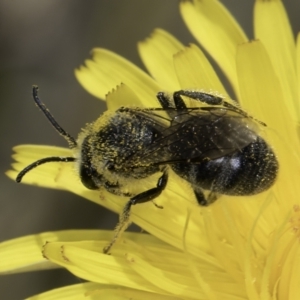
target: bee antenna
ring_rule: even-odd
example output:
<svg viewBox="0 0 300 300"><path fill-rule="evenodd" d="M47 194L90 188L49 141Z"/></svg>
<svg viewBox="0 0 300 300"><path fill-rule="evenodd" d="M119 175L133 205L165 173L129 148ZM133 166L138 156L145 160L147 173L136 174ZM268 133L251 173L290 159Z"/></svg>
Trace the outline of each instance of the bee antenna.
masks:
<svg viewBox="0 0 300 300"><path fill-rule="evenodd" d="M71 149L76 147L78 145L77 144L76 140L59 125L44 103L42 102L41 101L38 96L38 86L33 86L33 97L35 102L38 107L43 113L50 122L57 132L66 139Z"/></svg>
<svg viewBox="0 0 300 300"><path fill-rule="evenodd" d="M38 160L24 168L17 176L16 178L16 182L20 183L25 174L29 172L31 170L42 164L50 162L72 162L76 160L74 157L49 157L45 158Z"/></svg>

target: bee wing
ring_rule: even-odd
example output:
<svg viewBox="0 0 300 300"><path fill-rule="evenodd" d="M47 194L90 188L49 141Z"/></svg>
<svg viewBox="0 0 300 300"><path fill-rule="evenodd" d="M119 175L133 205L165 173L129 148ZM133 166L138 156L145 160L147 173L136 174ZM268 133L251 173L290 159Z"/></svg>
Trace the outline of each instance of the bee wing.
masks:
<svg viewBox="0 0 300 300"><path fill-rule="evenodd" d="M257 135L251 127L252 120L236 112L222 108L212 108L206 107L206 110L195 110L187 109L177 112L176 116L170 122L170 126L163 129L160 136L149 146L131 157L129 161L140 165L169 164L179 162L184 162L199 163L206 159L210 160L219 158L223 156L231 154L240 150L257 139Z"/></svg>

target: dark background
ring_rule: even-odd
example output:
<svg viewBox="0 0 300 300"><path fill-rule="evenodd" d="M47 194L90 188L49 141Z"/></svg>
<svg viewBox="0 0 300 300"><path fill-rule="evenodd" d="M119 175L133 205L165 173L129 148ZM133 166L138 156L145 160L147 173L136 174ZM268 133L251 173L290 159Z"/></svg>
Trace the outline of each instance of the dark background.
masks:
<svg viewBox="0 0 300 300"><path fill-rule="evenodd" d="M178 1L142 0L91 0L87 1L73 0L1 0L0 5L0 100L0 132L1 140L0 157L1 161L0 184L0 241L30 234L61 229L84 228L113 228L117 222L117 216L94 204L70 193L17 184L6 177L3 173L11 166L11 148L15 145L27 143L67 146L65 142L51 127L33 103L31 93L31 84L38 84L40 88L40 95L56 118L67 131L76 136L84 124L95 120L105 108L105 104L89 95L76 81L73 70L87 58L92 48L101 47L115 51L142 67L135 44L149 35L154 28L160 27L172 33L184 43L195 42L179 16ZM50 270L52 271L34 272L0 277L0 299L21 299L57 287L81 281L64 270ZM253 39L252 19L253 1L223 0L225 4L243 26L249 37ZM285 1L294 30L300 28L299 13L300 1Z"/></svg>

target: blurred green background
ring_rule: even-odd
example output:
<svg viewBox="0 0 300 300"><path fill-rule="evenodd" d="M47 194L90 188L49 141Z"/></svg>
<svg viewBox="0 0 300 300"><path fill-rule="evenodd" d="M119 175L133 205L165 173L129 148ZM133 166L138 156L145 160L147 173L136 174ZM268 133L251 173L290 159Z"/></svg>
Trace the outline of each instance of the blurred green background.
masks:
<svg viewBox="0 0 300 300"><path fill-rule="evenodd" d="M102 47L115 51L143 68L136 49L136 43L149 35L154 28L159 27L169 31L186 44L195 41L186 28L180 16L178 6L179 1L142 0L91 0L87 1L73 0L1 0L0 5L0 79L0 123L1 148L0 197L1 208L0 213L0 241L30 234L61 229L84 228L114 228L118 220L117 216L94 204L69 193L16 184L3 174L10 166L13 146L26 143L67 146L65 142L51 127L33 103L31 89L33 84L39 85L41 98L47 105L58 121L69 133L76 136L84 124L95 120L105 108L104 103L89 95L77 82L74 76L74 68L78 67L89 55L91 48ZM34 272L0 277L0 299L21 299L57 287L82 281L65 270L50 270L52 271ZM224 0L223 2L242 25L249 37L253 39L252 14L254 1L244 0ZM284 1L295 32L300 28L299 7L300 1Z"/></svg>

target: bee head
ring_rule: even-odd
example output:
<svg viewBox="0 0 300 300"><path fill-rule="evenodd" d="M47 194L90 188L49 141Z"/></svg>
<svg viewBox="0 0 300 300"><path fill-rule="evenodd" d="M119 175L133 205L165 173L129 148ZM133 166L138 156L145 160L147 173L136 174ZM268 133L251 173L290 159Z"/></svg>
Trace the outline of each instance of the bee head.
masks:
<svg viewBox="0 0 300 300"><path fill-rule="evenodd" d="M82 184L87 188L93 190L99 189L101 185L101 182L102 176L97 170L92 162L91 151L89 141L89 136L86 136L83 141L82 146L81 144L80 158L78 159L79 167L79 174Z"/></svg>

